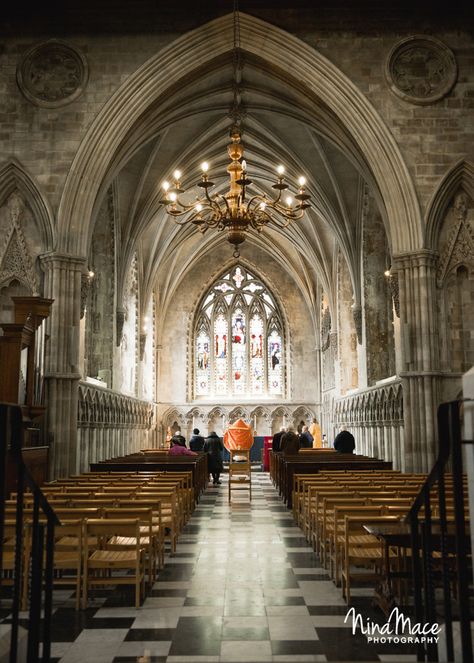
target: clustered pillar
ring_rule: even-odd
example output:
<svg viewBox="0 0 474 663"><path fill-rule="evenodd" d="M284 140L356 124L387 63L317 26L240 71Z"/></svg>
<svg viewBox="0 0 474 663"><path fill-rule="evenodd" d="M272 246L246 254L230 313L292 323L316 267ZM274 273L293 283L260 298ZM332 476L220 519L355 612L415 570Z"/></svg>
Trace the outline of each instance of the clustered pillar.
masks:
<svg viewBox="0 0 474 663"><path fill-rule="evenodd" d="M50 317L47 322L47 331L49 342L46 347L45 374L46 402L48 403L47 424L50 448L50 478L69 475L77 471L78 463L77 427L78 409L78 385L81 376L79 370L79 332L81 297L81 276L85 268L85 259L78 256L52 253L42 256L42 263L45 274L45 295L54 300Z"/></svg>
<svg viewBox="0 0 474 663"><path fill-rule="evenodd" d="M439 350L437 318L434 308L436 304L435 281L436 254L432 251L425 250L395 257L391 270L398 275L400 302L401 337L402 343L402 373L404 400L404 444L405 470L410 471L430 471L435 459L437 430L436 421L436 412L439 401Z"/></svg>

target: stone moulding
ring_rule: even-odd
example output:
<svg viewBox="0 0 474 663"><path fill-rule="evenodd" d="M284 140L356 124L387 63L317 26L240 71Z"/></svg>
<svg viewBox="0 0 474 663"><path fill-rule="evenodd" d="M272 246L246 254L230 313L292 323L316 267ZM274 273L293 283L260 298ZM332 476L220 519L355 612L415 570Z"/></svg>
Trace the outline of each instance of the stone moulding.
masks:
<svg viewBox="0 0 474 663"><path fill-rule="evenodd" d="M64 42L57 40L49 40L33 46L25 55L17 67L17 83L22 93L31 103L44 108L56 108L72 103L83 91L88 81L88 64L86 59L80 51Z"/></svg>
<svg viewBox="0 0 474 663"><path fill-rule="evenodd" d="M413 104L424 105L432 104L446 96L452 90L457 78L457 63L451 50L442 42L430 36L422 35L414 35L401 40L394 45L386 59L385 68L385 77L392 92L404 100Z"/></svg>

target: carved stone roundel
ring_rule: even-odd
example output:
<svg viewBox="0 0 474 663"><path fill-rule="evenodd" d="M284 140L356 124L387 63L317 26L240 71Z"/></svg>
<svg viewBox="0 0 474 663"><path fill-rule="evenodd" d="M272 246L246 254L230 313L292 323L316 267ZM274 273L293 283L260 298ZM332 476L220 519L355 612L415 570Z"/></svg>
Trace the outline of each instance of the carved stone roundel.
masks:
<svg viewBox="0 0 474 663"><path fill-rule="evenodd" d="M444 97L454 86L457 76L457 65L453 54L447 46L435 38L426 36L412 36L398 42L392 49L386 61L385 72L386 78L392 91L404 100L417 104L423 105L432 103Z"/></svg>
<svg viewBox="0 0 474 663"><path fill-rule="evenodd" d="M28 51L17 69L17 79L19 87L27 99L36 105L48 108L56 108L71 102L79 96L87 83L88 73L88 66L85 57L75 49L61 41L51 40L34 47Z"/></svg>

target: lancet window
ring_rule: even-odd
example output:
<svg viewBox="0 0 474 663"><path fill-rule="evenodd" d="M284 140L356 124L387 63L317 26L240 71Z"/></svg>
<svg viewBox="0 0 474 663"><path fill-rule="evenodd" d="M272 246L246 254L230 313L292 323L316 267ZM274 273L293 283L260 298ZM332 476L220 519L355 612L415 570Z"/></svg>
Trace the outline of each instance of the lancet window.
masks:
<svg viewBox="0 0 474 663"><path fill-rule="evenodd" d="M194 393L196 397L235 396L246 398L267 396L280 397L285 393L284 337L282 319L274 298L263 283L243 266L237 265L217 279L203 298L197 315L193 341L194 353Z"/></svg>

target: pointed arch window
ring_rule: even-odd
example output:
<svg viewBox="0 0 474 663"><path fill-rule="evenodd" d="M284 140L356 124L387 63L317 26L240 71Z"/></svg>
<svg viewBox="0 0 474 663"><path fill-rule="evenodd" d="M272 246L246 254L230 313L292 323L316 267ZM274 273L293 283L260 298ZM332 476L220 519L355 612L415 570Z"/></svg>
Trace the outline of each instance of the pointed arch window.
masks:
<svg viewBox="0 0 474 663"><path fill-rule="evenodd" d="M241 265L237 265L216 280L203 297L196 316L197 323L194 328L194 396L238 396L247 398L267 396L282 397L285 391L284 333L281 316L273 296L258 278Z"/></svg>

